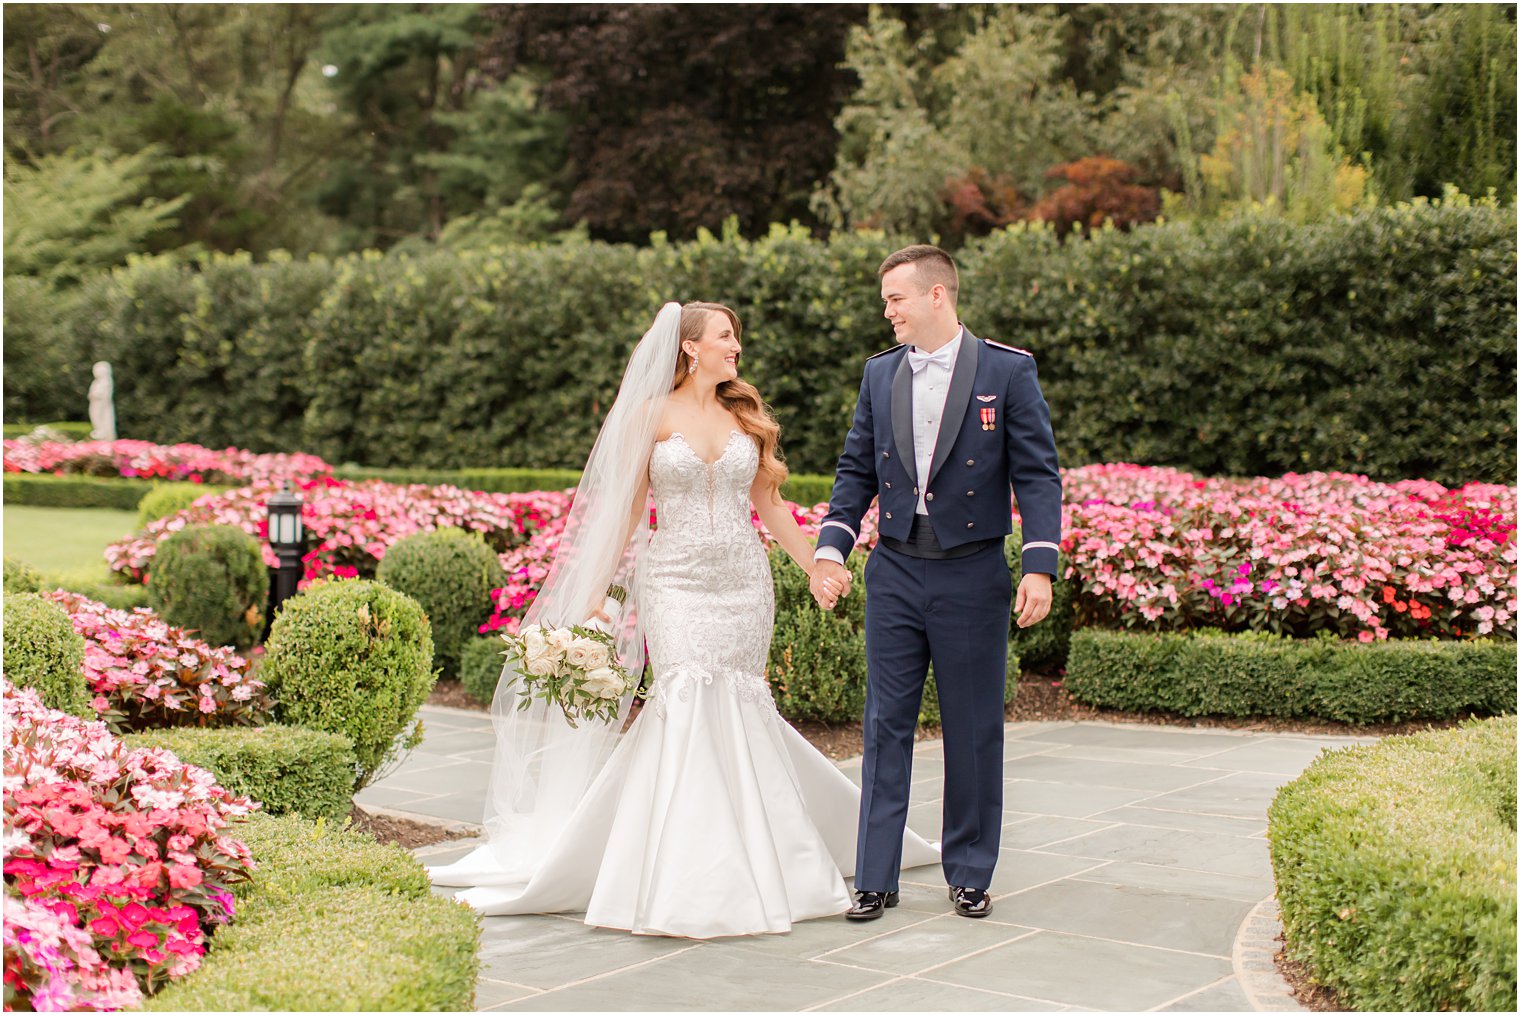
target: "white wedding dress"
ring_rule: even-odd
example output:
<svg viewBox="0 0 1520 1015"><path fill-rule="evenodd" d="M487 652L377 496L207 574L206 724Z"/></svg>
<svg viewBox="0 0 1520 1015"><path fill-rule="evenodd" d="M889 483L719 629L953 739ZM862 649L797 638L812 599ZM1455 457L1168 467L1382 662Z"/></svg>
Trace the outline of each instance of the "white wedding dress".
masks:
<svg viewBox="0 0 1520 1015"><path fill-rule="evenodd" d="M458 863L430 871L436 884L473 886L456 896L485 915L584 911L586 924L640 933L704 938L788 931L794 922L843 913L852 902L843 877L853 874L860 790L779 716L764 675L773 625L774 597L768 558L750 519L749 493L759 460L754 440L734 430L717 462L707 464L678 433L654 446L649 469L658 522L636 582L654 682L642 710L526 882L506 883L489 846L480 847ZM904 842L903 867L939 862L938 850L910 831Z"/></svg>

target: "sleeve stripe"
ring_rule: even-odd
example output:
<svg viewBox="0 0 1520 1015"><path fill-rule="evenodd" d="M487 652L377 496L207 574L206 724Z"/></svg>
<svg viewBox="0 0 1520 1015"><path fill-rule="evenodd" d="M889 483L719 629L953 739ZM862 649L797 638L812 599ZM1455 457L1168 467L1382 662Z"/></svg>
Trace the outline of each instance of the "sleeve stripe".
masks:
<svg viewBox="0 0 1520 1015"><path fill-rule="evenodd" d="M1059 545L1053 542L1041 541L1029 541L1022 544L1022 550L1025 551L1036 548L1047 548L1059 552Z"/></svg>
<svg viewBox="0 0 1520 1015"><path fill-rule="evenodd" d="M820 526L820 531L824 528L832 526L842 529L848 533L853 541L858 540L858 534L847 526L841 522L835 521L825 521Z"/></svg>

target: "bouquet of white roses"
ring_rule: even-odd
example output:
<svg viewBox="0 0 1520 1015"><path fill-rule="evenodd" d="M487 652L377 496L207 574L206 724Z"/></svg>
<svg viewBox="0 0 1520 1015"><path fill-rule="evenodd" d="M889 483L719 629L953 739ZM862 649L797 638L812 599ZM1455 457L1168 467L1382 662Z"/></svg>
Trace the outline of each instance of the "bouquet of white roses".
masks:
<svg viewBox="0 0 1520 1015"><path fill-rule="evenodd" d="M602 630L578 625L566 627L533 624L522 629L518 635L503 634L507 655L516 661L517 677L523 690L518 709L526 709L534 698L557 703L571 726L576 728L578 719L590 718L609 723L617 717L619 700L632 688L633 680L617 659L613 635Z"/></svg>

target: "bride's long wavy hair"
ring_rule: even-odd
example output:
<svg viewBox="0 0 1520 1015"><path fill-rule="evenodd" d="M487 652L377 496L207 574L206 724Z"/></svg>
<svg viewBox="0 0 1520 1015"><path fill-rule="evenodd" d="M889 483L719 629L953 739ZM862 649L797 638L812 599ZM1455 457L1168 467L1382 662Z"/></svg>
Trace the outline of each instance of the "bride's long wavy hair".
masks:
<svg viewBox="0 0 1520 1015"><path fill-rule="evenodd" d="M720 383L716 390L718 401L738 419L741 429L755 440L759 447L759 472L778 489L789 474L781 456L779 445L780 426L754 386L740 378ZM742 326L737 314L726 306L709 302L691 302L681 307L678 341L682 346L678 352L672 389L679 389L690 378L690 358L684 350L684 341L699 343L711 314L717 312L727 315L731 323L736 341L741 338Z"/></svg>

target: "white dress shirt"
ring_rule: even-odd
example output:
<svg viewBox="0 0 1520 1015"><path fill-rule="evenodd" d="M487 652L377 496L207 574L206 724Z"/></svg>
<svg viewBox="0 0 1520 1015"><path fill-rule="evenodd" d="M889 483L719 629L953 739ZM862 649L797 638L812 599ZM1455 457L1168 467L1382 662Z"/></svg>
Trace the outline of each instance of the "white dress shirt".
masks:
<svg viewBox="0 0 1520 1015"><path fill-rule="evenodd" d="M933 455L942 422L948 390L964 332L962 327L952 339L933 354L920 353L916 348L910 347L908 354L912 378L912 407L913 439L918 487L917 514L926 516L928 512L925 498ZM829 560L843 565L843 554L831 547L821 547L815 550L815 560Z"/></svg>

